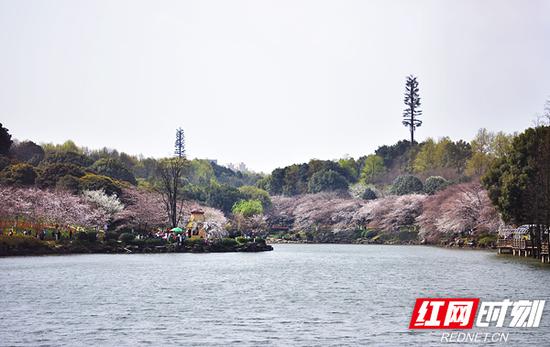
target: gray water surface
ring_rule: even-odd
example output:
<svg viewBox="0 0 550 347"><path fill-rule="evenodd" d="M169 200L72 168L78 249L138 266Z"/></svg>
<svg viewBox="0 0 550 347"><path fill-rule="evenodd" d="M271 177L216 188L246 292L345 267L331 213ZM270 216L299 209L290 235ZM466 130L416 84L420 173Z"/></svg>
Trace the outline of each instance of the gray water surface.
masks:
<svg viewBox="0 0 550 347"><path fill-rule="evenodd" d="M0 346L128 346L141 345L164 346L246 346L273 345L277 346L436 345L440 343L441 331L409 331L408 324L416 297L478 297L484 300L548 299L550 292L550 270L535 263L497 256L492 252L444 249L418 246L335 245L274 245L274 251L261 253L111 255L86 255L0 258ZM525 345L548 346L550 338L550 313L546 306L539 329L473 329L481 332L510 331L508 345Z"/></svg>

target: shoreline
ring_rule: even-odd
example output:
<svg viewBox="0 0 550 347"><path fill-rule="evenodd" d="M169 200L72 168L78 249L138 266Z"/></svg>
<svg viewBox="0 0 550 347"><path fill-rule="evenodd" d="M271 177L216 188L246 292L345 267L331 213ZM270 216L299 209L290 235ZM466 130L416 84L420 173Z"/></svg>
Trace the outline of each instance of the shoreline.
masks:
<svg viewBox="0 0 550 347"><path fill-rule="evenodd" d="M418 241L400 242L324 242L308 241L284 240L267 238L266 243L270 245L277 244L332 244L355 245L379 245L392 246L396 245L405 246L429 246L441 248L456 249L462 249L485 250L496 250L496 247L484 247L464 245L463 246L457 245L448 245L428 243L423 243Z"/></svg>
<svg viewBox="0 0 550 347"><path fill-rule="evenodd" d="M273 247L261 239L236 240L228 238L211 241L206 241L202 239L186 240L180 244L176 243L163 243L157 239L141 240L136 240L127 243L114 240L101 241L75 240L64 240L60 242L52 241L41 241L34 237L18 235L19 236L0 236L0 257L56 255L89 254L149 254L172 253L219 253L246 252L250 253L272 251Z"/></svg>

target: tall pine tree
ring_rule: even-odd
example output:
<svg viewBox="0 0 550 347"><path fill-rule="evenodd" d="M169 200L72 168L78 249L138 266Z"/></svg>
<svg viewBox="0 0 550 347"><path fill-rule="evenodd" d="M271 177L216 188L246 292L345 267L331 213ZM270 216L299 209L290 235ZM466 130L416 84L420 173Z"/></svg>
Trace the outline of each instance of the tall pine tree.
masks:
<svg viewBox="0 0 550 347"><path fill-rule="evenodd" d="M422 114L419 92L418 83L416 76L411 75L406 78L406 88L404 102L406 106L404 110L403 115L404 120L402 121L403 125L407 126L410 130L411 140L411 146L414 146L414 133L417 127L421 127L422 122L419 118Z"/></svg>
<svg viewBox="0 0 550 347"><path fill-rule="evenodd" d="M178 128L176 132L175 151L175 156L179 158L186 158L185 147L185 140L184 131L181 127L179 128Z"/></svg>

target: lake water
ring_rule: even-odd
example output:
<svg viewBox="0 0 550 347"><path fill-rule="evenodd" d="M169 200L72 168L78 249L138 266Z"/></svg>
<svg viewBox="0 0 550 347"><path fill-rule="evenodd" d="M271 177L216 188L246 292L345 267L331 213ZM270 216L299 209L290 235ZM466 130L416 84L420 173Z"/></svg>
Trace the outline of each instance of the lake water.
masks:
<svg viewBox="0 0 550 347"><path fill-rule="evenodd" d="M500 257L491 252L447 249L417 246L337 245L274 245L274 251L261 253L113 255L86 255L0 258L0 346L125 346L142 345L165 346L251 346L268 345L281 346L430 345L440 344L441 331L409 331L408 326L415 297L478 297L484 300L548 299L550 292L550 270L533 262ZM550 338L550 308L545 307L540 328L504 330L473 328L479 332L510 331L508 345L548 346Z"/></svg>

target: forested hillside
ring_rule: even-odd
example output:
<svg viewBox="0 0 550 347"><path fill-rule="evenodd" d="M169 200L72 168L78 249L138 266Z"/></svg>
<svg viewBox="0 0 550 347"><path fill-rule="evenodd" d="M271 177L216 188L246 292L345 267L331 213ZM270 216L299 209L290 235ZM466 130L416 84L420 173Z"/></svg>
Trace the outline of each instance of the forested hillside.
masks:
<svg viewBox="0 0 550 347"><path fill-rule="evenodd" d="M520 134L494 133L481 128L470 142L446 138L428 139L420 143L404 140L392 145L379 146L373 153L356 158L342 158L338 160L316 160L275 169L268 175L235 171L206 159L182 159L182 175L177 177L181 190L175 191L179 213L188 213L193 206L203 206L218 228L234 233L270 235L291 240L306 240L318 242L431 242L450 241L457 237L471 238L489 244L494 238L495 232L505 223L548 223L550 133L547 126L541 125ZM107 149L94 150L77 146L72 140L59 145L13 140L7 129L1 127L0 142L0 183L4 200L12 193L19 196L0 210L2 219L25 218L60 223L74 223L90 227L108 224L111 229L145 229L168 224L162 184L162 163L169 159L145 158ZM38 208L39 200L56 202L71 201L72 209ZM174 225L185 219L179 216L170 223ZM101 213L92 207L102 206Z"/></svg>

